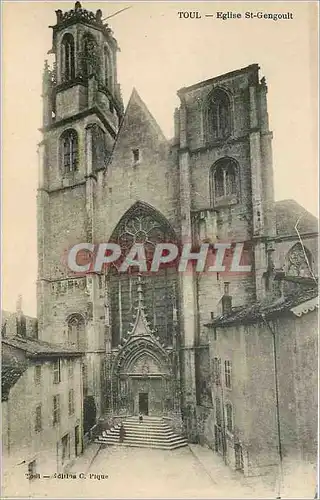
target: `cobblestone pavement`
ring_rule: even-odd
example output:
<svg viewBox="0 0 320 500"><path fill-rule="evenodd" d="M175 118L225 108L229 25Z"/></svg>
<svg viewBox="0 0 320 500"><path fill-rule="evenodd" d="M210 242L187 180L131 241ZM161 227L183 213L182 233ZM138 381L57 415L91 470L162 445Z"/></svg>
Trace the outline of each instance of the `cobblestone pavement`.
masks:
<svg viewBox="0 0 320 500"><path fill-rule="evenodd" d="M244 478L241 474L230 471L223 461L210 450L196 444L173 451L121 447L115 446L101 449L97 454L98 449L93 447L77 460L70 472L77 478L52 479L45 482L37 481L29 495L38 498L103 498L107 499L138 498L213 498L227 499L232 498L276 498L273 485L265 483L259 479ZM294 498L313 498L309 496L297 496ZM86 478L81 478L82 473ZM285 496L281 498L291 498Z"/></svg>

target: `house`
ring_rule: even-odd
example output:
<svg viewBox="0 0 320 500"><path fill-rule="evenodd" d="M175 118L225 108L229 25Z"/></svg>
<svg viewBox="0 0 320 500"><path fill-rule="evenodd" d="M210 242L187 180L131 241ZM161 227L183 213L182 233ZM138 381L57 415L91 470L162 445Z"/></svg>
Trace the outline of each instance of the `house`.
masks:
<svg viewBox="0 0 320 500"><path fill-rule="evenodd" d="M41 476L65 471L72 462L82 451L83 428L82 387L82 353L72 349L62 348L36 338L34 329L25 329L23 336L9 329L10 324L18 324L18 332L21 319L23 325L36 324L36 321L27 321L22 314L5 314L3 315L2 342L2 442L3 464L3 484L5 490L17 492L21 485L21 495L25 495L26 480Z"/></svg>
<svg viewBox="0 0 320 500"><path fill-rule="evenodd" d="M291 287L281 286L286 294L255 303L246 308L232 308L232 299L227 290L222 300L223 313L208 324L212 370L211 384L213 405L212 418L214 437L202 436L225 460L234 469L240 470L247 475L264 474L284 463L309 463L312 467L317 462L317 412L318 404L317 381L318 325L318 290L316 282L308 279L293 280L294 288L292 288L292 279L281 276L280 280Z"/></svg>

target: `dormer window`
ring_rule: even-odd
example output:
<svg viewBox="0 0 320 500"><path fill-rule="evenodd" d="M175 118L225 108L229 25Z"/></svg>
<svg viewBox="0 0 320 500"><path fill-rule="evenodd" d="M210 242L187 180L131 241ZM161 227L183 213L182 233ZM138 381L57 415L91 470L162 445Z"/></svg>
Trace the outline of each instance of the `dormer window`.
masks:
<svg viewBox="0 0 320 500"><path fill-rule="evenodd" d="M64 174L78 170L78 138L76 130L67 130L62 134L61 139L62 164Z"/></svg>

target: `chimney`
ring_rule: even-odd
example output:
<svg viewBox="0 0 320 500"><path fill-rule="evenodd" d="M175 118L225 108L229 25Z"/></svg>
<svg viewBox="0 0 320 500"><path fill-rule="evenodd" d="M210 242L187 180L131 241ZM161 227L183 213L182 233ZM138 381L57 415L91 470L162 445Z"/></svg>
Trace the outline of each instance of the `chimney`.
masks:
<svg viewBox="0 0 320 500"><path fill-rule="evenodd" d="M26 319L23 313L22 308L22 295L19 295L18 297L16 309L16 334L21 337L26 337Z"/></svg>
<svg viewBox="0 0 320 500"><path fill-rule="evenodd" d="M226 314L232 311L232 298L229 294L229 282L225 282L224 285L224 294L222 298L222 313L225 314Z"/></svg>
<svg viewBox="0 0 320 500"><path fill-rule="evenodd" d="M18 316L21 316L22 314L22 295L18 295L18 297L16 305L16 311Z"/></svg>

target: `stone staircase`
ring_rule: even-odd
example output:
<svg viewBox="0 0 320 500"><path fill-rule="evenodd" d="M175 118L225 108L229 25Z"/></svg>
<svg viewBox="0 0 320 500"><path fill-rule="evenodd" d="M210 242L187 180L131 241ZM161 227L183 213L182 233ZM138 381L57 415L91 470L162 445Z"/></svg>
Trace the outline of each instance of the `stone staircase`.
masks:
<svg viewBox="0 0 320 500"><path fill-rule="evenodd" d="M103 432L94 442L101 444L148 448L152 448L168 450L173 450L182 447L187 446L187 442L185 438L175 433L171 428L162 418L145 416L140 423L138 417L129 417L123 420L123 424L125 429L126 435L123 443L119 443L119 435L120 423L109 430Z"/></svg>

